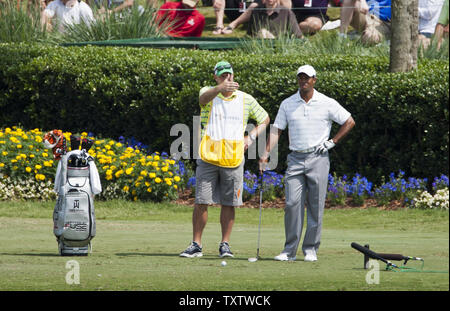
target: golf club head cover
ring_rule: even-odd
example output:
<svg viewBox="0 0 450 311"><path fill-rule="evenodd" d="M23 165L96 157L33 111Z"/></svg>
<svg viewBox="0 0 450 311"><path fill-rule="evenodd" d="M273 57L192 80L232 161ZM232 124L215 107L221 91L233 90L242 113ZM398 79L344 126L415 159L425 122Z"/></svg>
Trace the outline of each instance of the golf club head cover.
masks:
<svg viewBox="0 0 450 311"><path fill-rule="evenodd" d="M54 129L54 130L47 132L44 136L43 141L44 147L48 149L52 149L53 156L55 160L60 160L61 156L66 153L66 141L64 136L61 130Z"/></svg>
<svg viewBox="0 0 450 311"><path fill-rule="evenodd" d="M81 137L77 135L71 135L70 138L71 150L79 150L80 145L81 141Z"/></svg>
<svg viewBox="0 0 450 311"><path fill-rule="evenodd" d="M81 149L86 151L87 152L89 151L92 146L94 142L95 141L85 138L82 141L81 145Z"/></svg>

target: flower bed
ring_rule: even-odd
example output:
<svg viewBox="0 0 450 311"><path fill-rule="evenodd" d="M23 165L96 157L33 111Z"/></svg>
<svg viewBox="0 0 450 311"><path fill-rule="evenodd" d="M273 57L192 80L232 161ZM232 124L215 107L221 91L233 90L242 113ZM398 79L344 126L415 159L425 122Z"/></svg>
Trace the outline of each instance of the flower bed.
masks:
<svg viewBox="0 0 450 311"><path fill-rule="evenodd" d="M88 137L95 142L89 153L95 159L100 176L103 190L99 197L101 199L149 200L153 201L174 200L178 198L180 190L190 188L192 194L195 186L195 176L192 170L187 168L184 162L170 159L166 153L147 153L147 147L132 139L120 137L118 141L112 139L94 138L92 134L81 133L81 138ZM44 132L38 129L26 131L16 126L0 130L0 200L27 199L54 200L56 195L52 190L57 163L53 158L52 151L44 148L42 142ZM393 202L399 202L403 207L449 209L449 181L446 175L434 178L431 189L427 189L428 180L411 177L405 179L404 172L400 170L397 174L391 173L388 180L384 180L380 185L375 185L366 178L357 173L351 178L329 174L328 181L327 201L329 206L344 206L351 202L351 206L363 206L369 201L385 207ZM284 176L273 171L266 171L263 175L263 201L268 202L279 201L284 195ZM254 200L259 193L261 181L259 176L247 170L244 174L243 197L246 202ZM69 147L71 132L65 132L65 138Z"/></svg>

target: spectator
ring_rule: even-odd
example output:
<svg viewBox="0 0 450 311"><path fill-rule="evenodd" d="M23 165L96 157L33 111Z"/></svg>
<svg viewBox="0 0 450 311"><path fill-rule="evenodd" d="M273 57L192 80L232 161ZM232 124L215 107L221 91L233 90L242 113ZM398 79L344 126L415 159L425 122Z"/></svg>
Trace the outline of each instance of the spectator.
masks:
<svg viewBox="0 0 450 311"><path fill-rule="evenodd" d="M434 33L435 29L440 13L444 0L419 0L419 5L418 9L419 17L419 41L426 49L430 43L431 38Z"/></svg>
<svg viewBox="0 0 450 311"><path fill-rule="evenodd" d="M240 5L244 5L244 0L214 0L213 5L215 10L216 22L216 26L213 30L213 34L218 35L222 34L224 29L223 23L224 15L226 15L229 20L232 21L236 20L244 11L243 7L239 10Z"/></svg>
<svg viewBox="0 0 450 311"><path fill-rule="evenodd" d="M435 39L438 43L437 44L437 48L440 49L440 48L444 35L447 39L449 35L449 0L445 0L444 4L443 5L436 25L434 35L435 35Z"/></svg>
<svg viewBox="0 0 450 311"><path fill-rule="evenodd" d="M320 30L325 23L329 20L327 13L328 4L329 0L292 0L292 8L294 12L300 27L302 33L307 34L313 34Z"/></svg>
<svg viewBox="0 0 450 311"><path fill-rule="evenodd" d="M340 17L341 21L340 30L340 36L345 37L347 33L348 27L350 25L356 30L362 33L361 41L368 43L379 43L385 37L389 37L391 30L391 0L369 0L367 3L366 0L343 0Z"/></svg>
<svg viewBox="0 0 450 311"><path fill-rule="evenodd" d="M298 38L303 37L295 16L291 10L280 5L280 0L262 0L261 9L252 11L248 31L248 35L257 36L263 38L274 38L284 33L292 33Z"/></svg>
<svg viewBox="0 0 450 311"><path fill-rule="evenodd" d="M160 26L165 25L168 27L167 34L174 37L200 37L203 31L205 23L205 17L195 8L199 0L183 0L180 2L165 2L160 8L157 13L157 19Z"/></svg>
<svg viewBox="0 0 450 311"><path fill-rule="evenodd" d="M262 0L254 0L249 6L244 13L239 16L238 18L233 21L226 27L222 30L222 34L231 34L235 28L239 26L239 25L249 21L252 14L253 9L258 7L262 5ZM280 0L281 5L286 8L290 9L292 6L292 1L290 0Z"/></svg>
<svg viewBox="0 0 450 311"><path fill-rule="evenodd" d="M90 7L86 3L79 0L54 0L48 4L41 14L41 23L42 27L46 27L47 30L51 31L53 28L52 22L54 22L58 25L58 29L60 32L64 32L67 25L79 24L83 21L84 23L89 24L94 20L92 11Z"/></svg>

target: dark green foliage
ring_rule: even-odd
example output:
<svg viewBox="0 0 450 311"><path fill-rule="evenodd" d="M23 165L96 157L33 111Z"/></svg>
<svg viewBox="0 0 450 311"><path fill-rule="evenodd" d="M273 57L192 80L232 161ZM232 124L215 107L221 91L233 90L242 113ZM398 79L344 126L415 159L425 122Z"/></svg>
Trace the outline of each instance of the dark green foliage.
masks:
<svg viewBox="0 0 450 311"><path fill-rule="evenodd" d="M443 173L448 175L448 128L449 70L448 61L421 60L418 70L406 74L388 73L388 58L322 55L246 55L239 51L215 52L190 50L101 47L55 47L23 44L15 45L2 44L0 50L0 127L19 125L25 128L61 129L73 132L90 131L99 136L115 138L120 136L131 137L151 146L152 151L169 151L170 143L177 138L169 136L170 128L176 123L186 123L192 129L192 116L199 115L198 92L202 86L215 84L211 69L217 61L226 59L234 65L235 79L240 85L240 89L253 95L268 112L273 124L280 102L297 91L295 73L298 66L307 63L312 64L318 72L317 90L335 99L351 112L356 122L356 128L331 152L332 168L338 175L359 173L376 182L383 175L402 169L407 176L432 178ZM287 152L287 132L281 139L278 170L282 173ZM255 171L256 160L246 164Z"/></svg>

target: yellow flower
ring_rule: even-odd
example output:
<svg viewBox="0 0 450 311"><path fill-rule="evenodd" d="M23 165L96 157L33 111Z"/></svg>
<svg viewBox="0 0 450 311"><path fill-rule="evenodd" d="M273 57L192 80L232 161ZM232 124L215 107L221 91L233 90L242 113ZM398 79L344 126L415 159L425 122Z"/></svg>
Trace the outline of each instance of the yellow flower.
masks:
<svg viewBox="0 0 450 311"><path fill-rule="evenodd" d="M117 144L116 142L116 147L120 147L118 148L122 147L122 145L119 141Z"/></svg>
<svg viewBox="0 0 450 311"><path fill-rule="evenodd" d="M23 148L22 147L21 143L20 145L19 143L16 147L19 149Z"/></svg>
<svg viewBox="0 0 450 311"><path fill-rule="evenodd" d="M9 153L7 151L3 151L2 154L4 156L5 156Z"/></svg>
<svg viewBox="0 0 450 311"><path fill-rule="evenodd" d="M127 175L130 175L132 173L133 169L132 167L129 168L125 170L127 171L125 171Z"/></svg>
<svg viewBox="0 0 450 311"><path fill-rule="evenodd" d="M129 187L128 186L124 186L123 189L124 192L128 192L129 191Z"/></svg>
<svg viewBox="0 0 450 311"><path fill-rule="evenodd" d="M172 185L172 182L170 180L166 180L166 184L170 186Z"/></svg>
<svg viewBox="0 0 450 311"><path fill-rule="evenodd" d="M155 180L156 183L161 183L162 181L158 176Z"/></svg>
<svg viewBox="0 0 450 311"><path fill-rule="evenodd" d="M149 177L153 179L154 178L156 177L156 174L152 172L149 174Z"/></svg>
<svg viewBox="0 0 450 311"><path fill-rule="evenodd" d="M160 158L158 155L155 155L154 158L154 160L158 161Z"/></svg>
<svg viewBox="0 0 450 311"><path fill-rule="evenodd" d="M179 182L181 178L179 176L175 176L174 178L175 182Z"/></svg>
<svg viewBox="0 0 450 311"><path fill-rule="evenodd" d="M147 188L147 192L150 192L148 193L152 192L152 189L151 188Z"/></svg>
<svg viewBox="0 0 450 311"><path fill-rule="evenodd" d="M29 167L25 167L27 168L25 169L27 173L29 173L33 170Z"/></svg>
<svg viewBox="0 0 450 311"><path fill-rule="evenodd" d="M145 176L147 176L147 172L148 171L144 170L140 172L140 175Z"/></svg>
<svg viewBox="0 0 450 311"><path fill-rule="evenodd" d="M43 157L48 157L48 153L44 152L42 154Z"/></svg>
<svg viewBox="0 0 450 311"><path fill-rule="evenodd" d="M45 180L45 175L41 174L36 174L35 176L36 180Z"/></svg>
<svg viewBox="0 0 450 311"><path fill-rule="evenodd" d="M174 189L177 189L179 187L175 184L173 185Z"/></svg>
<svg viewBox="0 0 450 311"><path fill-rule="evenodd" d="M115 173L115 177L118 178L123 174L123 170L120 170Z"/></svg>
<svg viewBox="0 0 450 311"><path fill-rule="evenodd" d="M6 165L4 163L0 163L0 167L4 167Z"/></svg>
<svg viewBox="0 0 450 311"><path fill-rule="evenodd" d="M35 164L35 169L39 170L40 168L41 170L42 166L38 164L36 166Z"/></svg>
<svg viewBox="0 0 450 311"><path fill-rule="evenodd" d="M166 166L165 166L160 169L164 172L167 172L168 171L168 167Z"/></svg>

